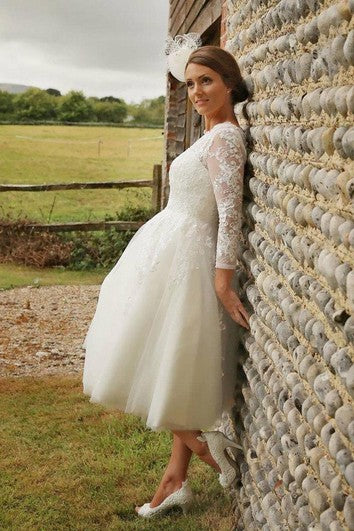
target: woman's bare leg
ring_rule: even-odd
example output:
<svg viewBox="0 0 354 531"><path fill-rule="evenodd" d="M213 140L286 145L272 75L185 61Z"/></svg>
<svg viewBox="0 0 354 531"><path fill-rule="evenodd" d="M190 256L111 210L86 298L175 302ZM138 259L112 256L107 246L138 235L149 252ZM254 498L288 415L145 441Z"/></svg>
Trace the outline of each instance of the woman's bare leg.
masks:
<svg viewBox="0 0 354 531"><path fill-rule="evenodd" d="M196 437L201 434L200 430L182 430L180 431L173 431L173 442L171 455L170 459L159 486L153 498L150 503L150 507L155 507L160 504L163 500L173 492L182 487L182 481L186 480L189 463L193 452L202 460L219 472L221 471L220 468L214 460L211 455L206 442L197 441ZM140 508L136 506L136 511Z"/></svg>
<svg viewBox="0 0 354 531"><path fill-rule="evenodd" d="M202 433L200 430L190 430L186 431L173 431L174 434L178 436L189 449L198 456L201 460L205 462L211 466L220 473L221 471L219 466L213 458L210 453L207 443L199 441L196 437Z"/></svg>
<svg viewBox="0 0 354 531"><path fill-rule="evenodd" d="M150 507L155 507L160 504L163 500L173 492L182 487L182 481L186 480L189 463L193 452L186 446L180 438L173 434L173 440L171 456L169 462L161 480L160 484L153 498L150 503ZM139 506L135 508L138 510Z"/></svg>

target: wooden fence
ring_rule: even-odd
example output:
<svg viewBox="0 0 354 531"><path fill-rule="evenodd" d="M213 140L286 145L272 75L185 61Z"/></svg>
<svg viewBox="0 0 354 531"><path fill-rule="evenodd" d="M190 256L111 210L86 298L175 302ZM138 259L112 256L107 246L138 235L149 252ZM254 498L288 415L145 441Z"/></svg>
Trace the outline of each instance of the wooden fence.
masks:
<svg viewBox="0 0 354 531"><path fill-rule="evenodd" d="M0 184L0 192L12 191L31 192L80 189L101 189L114 188L121 189L131 187L152 187L152 207L157 213L160 209L162 180L162 165L154 165L153 170L153 180L147 180L119 181L97 182L82 182L32 185L10 184ZM76 230L85 231L91 231L106 230L114 227L117 231L136 230L144 224L144 221L99 221L97 222L74 222L62 223L40 224L25 224L22 229L26 231L43 230L53 232L72 231ZM6 226L6 223L0 223L0 227Z"/></svg>

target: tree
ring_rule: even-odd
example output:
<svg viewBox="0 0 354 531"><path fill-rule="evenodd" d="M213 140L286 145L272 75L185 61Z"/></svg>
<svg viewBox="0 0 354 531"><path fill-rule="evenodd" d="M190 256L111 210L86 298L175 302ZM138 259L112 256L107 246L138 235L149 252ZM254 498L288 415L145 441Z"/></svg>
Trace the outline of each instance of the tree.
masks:
<svg viewBox="0 0 354 531"><path fill-rule="evenodd" d="M100 101L105 102L109 102L124 103L124 100L111 96L107 96L100 98Z"/></svg>
<svg viewBox="0 0 354 531"><path fill-rule="evenodd" d="M129 105L129 112L133 117L135 123L143 123L163 126L164 121L165 103L165 99L164 95L154 99L146 99L142 100L139 104L133 104Z"/></svg>
<svg viewBox="0 0 354 531"><path fill-rule="evenodd" d="M58 90L53 88L50 88L46 89L46 92L51 95L56 97L60 97L61 96L61 92Z"/></svg>
<svg viewBox="0 0 354 531"><path fill-rule="evenodd" d="M95 114L99 122L108 122L119 123L123 122L127 115L127 105L119 103L112 103L100 101L93 104Z"/></svg>
<svg viewBox="0 0 354 531"><path fill-rule="evenodd" d="M15 96L14 103L15 105L17 118L21 120L50 120L56 117L57 110L55 98L49 95L46 91L35 88L31 88L24 92Z"/></svg>
<svg viewBox="0 0 354 531"><path fill-rule="evenodd" d="M82 91L71 91L62 98L61 103L59 109L59 117L61 121L76 122L80 122L89 121L94 119L94 113L93 106L85 97Z"/></svg>
<svg viewBox="0 0 354 531"><path fill-rule="evenodd" d="M14 111L14 95L8 92L4 91L0 91L0 119L5 120L11 119Z"/></svg>

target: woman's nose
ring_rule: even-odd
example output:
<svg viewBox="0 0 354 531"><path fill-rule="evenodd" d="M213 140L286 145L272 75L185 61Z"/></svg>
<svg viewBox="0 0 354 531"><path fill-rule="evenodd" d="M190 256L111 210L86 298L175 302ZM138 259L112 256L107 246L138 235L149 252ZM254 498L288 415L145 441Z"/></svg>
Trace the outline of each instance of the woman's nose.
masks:
<svg viewBox="0 0 354 531"><path fill-rule="evenodd" d="M196 83L193 89L193 94L194 96L201 95L202 93L201 86L198 86Z"/></svg>

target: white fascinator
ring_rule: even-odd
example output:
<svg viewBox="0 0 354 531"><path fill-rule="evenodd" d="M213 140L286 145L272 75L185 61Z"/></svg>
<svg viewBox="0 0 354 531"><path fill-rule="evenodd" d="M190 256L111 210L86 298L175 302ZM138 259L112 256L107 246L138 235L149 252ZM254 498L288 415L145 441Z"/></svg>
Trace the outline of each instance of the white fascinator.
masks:
<svg viewBox="0 0 354 531"><path fill-rule="evenodd" d="M201 36L197 33L186 33L188 34L176 35L174 39L169 35L166 40L166 44L165 53L167 56L168 69L174 77L180 81L184 81L184 71L189 57L192 51L202 46L202 41Z"/></svg>

